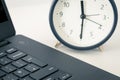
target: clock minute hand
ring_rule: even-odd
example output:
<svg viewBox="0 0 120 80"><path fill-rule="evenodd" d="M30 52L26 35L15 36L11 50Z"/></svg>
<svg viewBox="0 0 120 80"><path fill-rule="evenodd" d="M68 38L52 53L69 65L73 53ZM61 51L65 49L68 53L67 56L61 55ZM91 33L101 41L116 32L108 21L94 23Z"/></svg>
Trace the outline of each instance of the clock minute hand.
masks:
<svg viewBox="0 0 120 80"><path fill-rule="evenodd" d="M86 17L95 16L99 16L101 14L93 14L89 15L86 15Z"/></svg>
<svg viewBox="0 0 120 80"><path fill-rule="evenodd" d="M85 19L90 21L100 26L102 26L102 25L88 18L85 18Z"/></svg>
<svg viewBox="0 0 120 80"><path fill-rule="evenodd" d="M84 12L84 2L85 1L81 0L81 15L85 15Z"/></svg>

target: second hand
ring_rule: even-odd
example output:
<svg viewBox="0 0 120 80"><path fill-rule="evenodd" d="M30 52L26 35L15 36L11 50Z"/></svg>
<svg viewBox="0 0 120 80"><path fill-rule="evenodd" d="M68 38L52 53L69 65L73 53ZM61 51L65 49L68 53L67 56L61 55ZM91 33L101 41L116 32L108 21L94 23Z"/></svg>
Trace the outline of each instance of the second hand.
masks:
<svg viewBox="0 0 120 80"><path fill-rule="evenodd" d="M100 26L102 26L102 25L88 18L85 18L85 19L90 21Z"/></svg>

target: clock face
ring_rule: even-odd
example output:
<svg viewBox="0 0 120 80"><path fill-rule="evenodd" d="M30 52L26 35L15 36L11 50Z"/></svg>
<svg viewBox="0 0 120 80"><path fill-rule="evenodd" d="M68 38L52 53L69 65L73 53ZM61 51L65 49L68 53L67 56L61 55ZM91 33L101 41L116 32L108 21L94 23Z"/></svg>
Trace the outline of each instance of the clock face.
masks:
<svg viewBox="0 0 120 80"><path fill-rule="evenodd" d="M57 38L63 43L67 44L71 46L84 48L88 47L92 47L98 45L99 43L99 46L112 35L113 31L115 27L114 24L115 16L113 6L110 1L111 0L57 0L56 5L55 3L54 8L52 14L52 28L54 28L54 32Z"/></svg>

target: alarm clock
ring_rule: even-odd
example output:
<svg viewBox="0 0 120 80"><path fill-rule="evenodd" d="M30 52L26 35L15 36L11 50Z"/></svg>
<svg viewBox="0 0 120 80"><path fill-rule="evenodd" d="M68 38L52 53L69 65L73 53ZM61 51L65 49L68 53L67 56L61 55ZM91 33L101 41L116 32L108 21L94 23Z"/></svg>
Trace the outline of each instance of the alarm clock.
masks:
<svg viewBox="0 0 120 80"><path fill-rule="evenodd" d="M49 19L50 26L52 31L55 36L61 43L70 48L78 50L88 50L96 48L104 44L112 35L115 30L117 24L118 18L118 14L116 5L114 1L115 0L54 0L50 10Z"/></svg>

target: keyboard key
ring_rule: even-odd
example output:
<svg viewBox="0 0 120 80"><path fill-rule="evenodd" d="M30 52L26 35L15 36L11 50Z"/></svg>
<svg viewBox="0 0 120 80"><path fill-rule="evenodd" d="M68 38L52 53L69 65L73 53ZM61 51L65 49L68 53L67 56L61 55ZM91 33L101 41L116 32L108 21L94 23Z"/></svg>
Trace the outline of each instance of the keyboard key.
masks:
<svg viewBox="0 0 120 80"><path fill-rule="evenodd" d="M16 70L16 68L10 64L8 65L7 65L1 68L2 70L8 73L12 72Z"/></svg>
<svg viewBox="0 0 120 80"><path fill-rule="evenodd" d="M14 74L21 78L22 78L29 74L29 72L23 69L20 69L16 71L15 70Z"/></svg>
<svg viewBox="0 0 120 80"><path fill-rule="evenodd" d="M18 51L8 56L10 59L15 60L19 59L25 56L26 56L26 54L20 51Z"/></svg>
<svg viewBox="0 0 120 80"><path fill-rule="evenodd" d="M33 79L29 77L26 77L21 80L33 80Z"/></svg>
<svg viewBox="0 0 120 80"><path fill-rule="evenodd" d="M51 75L46 78L42 79L45 80L67 80L72 76L69 74L71 76L65 75L68 73L61 71L59 71L57 72L56 73ZM60 77L60 78L59 79L59 77ZM62 77L62 78L61 79L61 77Z"/></svg>
<svg viewBox="0 0 120 80"><path fill-rule="evenodd" d="M3 80L18 80L18 77L12 74L10 74L4 77L3 76Z"/></svg>
<svg viewBox="0 0 120 80"><path fill-rule="evenodd" d="M42 79L58 71L58 69L54 67L48 66L36 72L31 74L30 76L34 79L38 79L36 80Z"/></svg>
<svg viewBox="0 0 120 80"><path fill-rule="evenodd" d="M6 73L0 70L0 77L4 76Z"/></svg>
<svg viewBox="0 0 120 80"><path fill-rule="evenodd" d="M14 48L11 48L5 51L10 54L16 52L18 50Z"/></svg>
<svg viewBox="0 0 120 80"><path fill-rule="evenodd" d="M25 69L31 72L33 72L39 69L39 67L33 64L30 64L26 66Z"/></svg>
<svg viewBox="0 0 120 80"><path fill-rule="evenodd" d="M33 63L41 67L45 67L47 64L44 63L37 59L30 56L26 56L26 57L22 59L25 61L31 63Z"/></svg>
<svg viewBox="0 0 120 80"><path fill-rule="evenodd" d="M8 42L10 41L5 41L5 40L1 42L0 43L0 47L2 47L10 43Z"/></svg>
<svg viewBox="0 0 120 80"><path fill-rule="evenodd" d="M19 60L12 63L12 65L16 66L18 68L20 68L28 64L22 60Z"/></svg>
<svg viewBox="0 0 120 80"><path fill-rule="evenodd" d="M8 53L2 52L0 54L0 58L6 55Z"/></svg>
<svg viewBox="0 0 120 80"><path fill-rule="evenodd" d="M56 80L56 79L52 77L49 77L44 79L42 80Z"/></svg>
<svg viewBox="0 0 120 80"><path fill-rule="evenodd" d="M29 56L27 56L23 58L23 60L29 63L31 63L33 59L33 57Z"/></svg>
<svg viewBox="0 0 120 80"><path fill-rule="evenodd" d="M71 75L67 73L62 73L59 77L58 79L62 80L66 80L71 77Z"/></svg>
<svg viewBox="0 0 120 80"><path fill-rule="evenodd" d="M11 62L11 60L6 57L0 59L0 63L1 65L5 65Z"/></svg>

